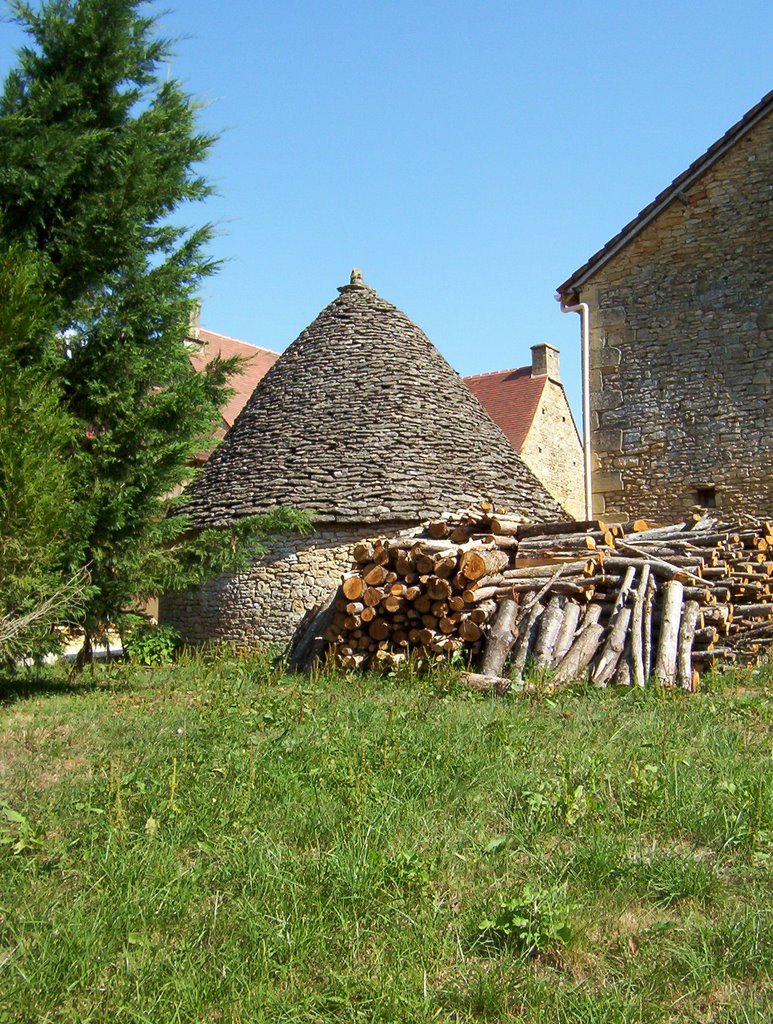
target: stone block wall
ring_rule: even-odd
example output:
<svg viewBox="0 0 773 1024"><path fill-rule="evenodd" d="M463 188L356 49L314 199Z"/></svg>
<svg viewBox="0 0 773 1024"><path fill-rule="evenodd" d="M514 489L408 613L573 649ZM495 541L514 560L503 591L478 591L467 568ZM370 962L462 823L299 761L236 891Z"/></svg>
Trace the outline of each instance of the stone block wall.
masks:
<svg viewBox="0 0 773 1024"><path fill-rule="evenodd" d="M584 518L584 491L582 445L562 386L552 380L548 380L538 407L520 453L522 459L550 493L573 519Z"/></svg>
<svg viewBox="0 0 773 1024"><path fill-rule="evenodd" d="M673 519L714 492L717 507L767 514L773 504L773 118L769 116L747 134L597 272L583 288L580 296L591 308L590 355L594 509L597 514Z"/></svg>
<svg viewBox="0 0 773 1024"><path fill-rule="evenodd" d="M289 535L280 538L243 574L221 576L192 591L164 596L160 601L159 620L179 630L184 643L198 644L210 641L226 641L241 649L282 645L289 641L298 622L306 610L323 601L340 582L342 575L352 567L351 550L358 541L390 536L410 528L412 524L393 522L344 527L321 527L308 537Z"/></svg>

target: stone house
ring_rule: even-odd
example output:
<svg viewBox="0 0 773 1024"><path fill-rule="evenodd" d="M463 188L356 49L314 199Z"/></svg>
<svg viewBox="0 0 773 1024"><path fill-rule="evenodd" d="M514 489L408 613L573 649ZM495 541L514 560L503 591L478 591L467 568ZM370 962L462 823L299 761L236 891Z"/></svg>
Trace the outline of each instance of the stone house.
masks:
<svg viewBox="0 0 773 1024"><path fill-rule="evenodd" d="M771 92L666 188L626 226L557 289L563 308L586 312L589 323L588 388L594 513L610 517L635 514L661 520L674 519L696 504L764 514L773 508L773 409L771 405L771 376L773 372L773 96Z"/></svg>
<svg viewBox="0 0 773 1024"><path fill-rule="evenodd" d="M221 638L240 647L287 640L304 611L328 595L351 564L351 548L356 542L418 526L425 519L488 500L539 521L560 519L564 512L533 475L460 378L415 324L363 282L357 271L350 282L270 368L188 492L187 510L197 528L226 526L241 516L265 513L279 506L300 508L314 515L315 530L309 537L283 536L244 574L220 577L191 592L163 597L159 616L192 643Z"/></svg>
<svg viewBox="0 0 773 1024"><path fill-rule="evenodd" d="M560 375L559 350L548 344L542 343L531 347L532 361L530 366L464 377L464 381L491 417L501 428L516 451L548 491L573 518L582 518L584 507L582 445Z"/></svg>

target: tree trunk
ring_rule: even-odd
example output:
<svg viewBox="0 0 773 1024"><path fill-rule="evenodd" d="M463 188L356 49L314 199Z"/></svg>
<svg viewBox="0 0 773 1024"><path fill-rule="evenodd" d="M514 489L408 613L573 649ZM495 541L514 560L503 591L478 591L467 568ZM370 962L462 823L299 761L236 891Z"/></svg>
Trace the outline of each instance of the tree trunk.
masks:
<svg viewBox="0 0 773 1024"><path fill-rule="evenodd" d="M678 650L678 677L679 685L687 691L691 691L693 684L692 649L700 607L696 601L688 601L684 607L679 633Z"/></svg>
<svg viewBox="0 0 773 1024"><path fill-rule="evenodd" d="M596 653L606 631L604 627L597 623L592 623L582 630L570 649L558 665L552 677L552 682L556 685L579 679Z"/></svg>
<svg viewBox="0 0 773 1024"><path fill-rule="evenodd" d="M481 673L485 676L495 677L501 675L506 659L516 640L517 635L514 631L518 605L514 599L506 599L501 602L498 612L492 620L482 662Z"/></svg>
<svg viewBox="0 0 773 1024"><path fill-rule="evenodd" d="M679 628L682 609L683 583L673 579L664 584L660 636L655 666L655 677L659 684L671 688L675 681Z"/></svg>
<svg viewBox="0 0 773 1024"><path fill-rule="evenodd" d="M641 579L633 597L634 602L632 611L630 637L631 647L631 671L633 685L642 688L646 686L646 679L644 661L643 629L644 609L647 589L650 578L650 570L648 565L642 569Z"/></svg>
<svg viewBox="0 0 773 1024"><path fill-rule="evenodd" d="M543 671L551 662L553 652L563 619L563 606L566 600L558 595L554 595L550 600L542 617L539 632L534 646L533 663L536 671Z"/></svg>
<svg viewBox="0 0 773 1024"><path fill-rule="evenodd" d="M553 652L552 661L553 666L557 665L570 648L574 640L580 616L580 605L570 599L565 606L564 615Z"/></svg>

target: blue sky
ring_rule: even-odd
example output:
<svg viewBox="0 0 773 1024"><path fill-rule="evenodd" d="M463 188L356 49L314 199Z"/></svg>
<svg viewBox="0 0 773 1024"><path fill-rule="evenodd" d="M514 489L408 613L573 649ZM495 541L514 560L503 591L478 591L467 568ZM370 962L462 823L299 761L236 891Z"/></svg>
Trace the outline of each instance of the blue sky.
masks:
<svg viewBox="0 0 773 1024"><path fill-rule="evenodd" d="M161 17L162 30L178 39L172 70L205 105L201 117L206 128L224 133L207 167L220 192L202 209L188 212L191 222L209 218L220 228L214 252L226 261L220 273L203 287L203 326L282 351L331 299L356 265L369 283L418 323L456 369L465 375L526 364L530 346L545 339L561 347L563 375L575 409L579 407L579 324L577 315L560 315L554 289L773 86L773 10L768 2L571 3L467 2L427 0L249 2L245 0L185 0ZM6 74L22 36L8 23L0 25L0 73Z"/></svg>

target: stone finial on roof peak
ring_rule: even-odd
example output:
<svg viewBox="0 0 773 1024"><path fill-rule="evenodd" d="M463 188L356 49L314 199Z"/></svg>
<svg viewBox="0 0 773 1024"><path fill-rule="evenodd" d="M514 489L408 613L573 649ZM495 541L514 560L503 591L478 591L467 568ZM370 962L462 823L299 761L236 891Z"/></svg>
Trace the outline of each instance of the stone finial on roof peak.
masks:
<svg viewBox="0 0 773 1024"><path fill-rule="evenodd" d="M340 286L338 289L339 292L343 292L353 290L364 290L373 291L365 284L362 272L359 268L353 268L350 277L350 281L348 285Z"/></svg>

